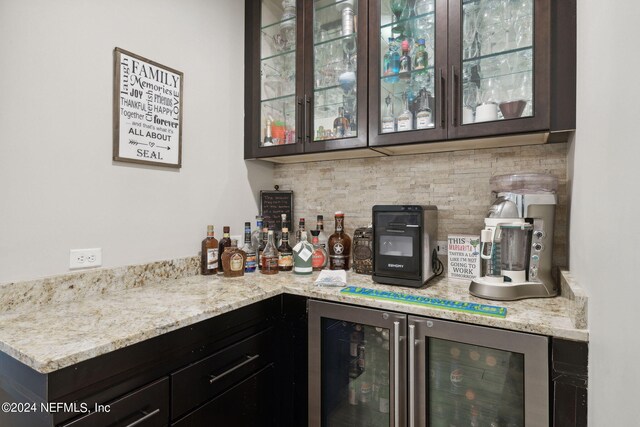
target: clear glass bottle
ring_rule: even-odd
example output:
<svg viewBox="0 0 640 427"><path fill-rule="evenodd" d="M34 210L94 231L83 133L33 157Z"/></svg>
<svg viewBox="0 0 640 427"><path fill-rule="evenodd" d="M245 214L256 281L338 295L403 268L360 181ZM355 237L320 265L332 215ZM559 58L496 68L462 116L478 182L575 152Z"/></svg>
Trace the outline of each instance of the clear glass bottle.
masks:
<svg viewBox="0 0 640 427"><path fill-rule="evenodd" d="M273 140L271 133L271 119L267 119L266 122L265 131L265 135L262 146L270 146L274 145Z"/></svg>
<svg viewBox="0 0 640 427"><path fill-rule="evenodd" d="M262 241L263 218L260 214L254 218L256 218L256 228L252 231L251 236L251 243L255 251L257 251Z"/></svg>
<svg viewBox="0 0 640 427"><path fill-rule="evenodd" d="M219 241L218 262L218 273L223 273L224 271L222 260L222 255L224 252L225 248L231 246L230 231L230 226L223 226L223 238Z"/></svg>
<svg viewBox="0 0 640 427"><path fill-rule="evenodd" d="M311 264L313 270L321 270L325 268L327 264L328 260L327 252L320 242L319 239L320 230L312 230L311 233L313 237L312 238L313 250Z"/></svg>
<svg viewBox="0 0 640 427"><path fill-rule="evenodd" d="M256 251L251 242L252 237L251 230L251 222L245 222L244 243L241 249L246 255L245 272L255 272L257 263L256 258Z"/></svg>
<svg viewBox="0 0 640 427"><path fill-rule="evenodd" d="M278 267L280 271L291 271L293 268L293 251L289 243L289 235L288 228L284 227L282 230L282 237L280 246L278 248Z"/></svg>
<svg viewBox="0 0 640 427"><path fill-rule="evenodd" d="M214 225L207 225L207 237L202 241L201 254L201 275L211 275L217 273L218 265L218 240L214 236Z"/></svg>
<svg viewBox="0 0 640 427"><path fill-rule="evenodd" d="M348 270L350 265L351 239L349 235L344 232L344 212L339 211L335 213L335 232L330 237L328 242L329 250L329 268L332 270Z"/></svg>
<svg viewBox="0 0 640 427"><path fill-rule="evenodd" d="M400 70L400 57L398 44L395 38L390 37L388 40L389 44L389 57L388 74L385 74L389 76L386 80L391 83L399 82L398 74Z"/></svg>
<svg viewBox="0 0 640 427"><path fill-rule="evenodd" d="M306 225L305 218L300 218L299 221L298 227L295 233L295 241L297 242L301 241L302 235L303 234L305 234L307 238L307 241L309 241L309 237L307 232L306 229Z"/></svg>
<svg viewBox="0 0 640 427"><path fill-rule="evenodd" d="M262 254L260 270L261 274L276 274L279 272L278 263L278 251L275 245L274 231L269 229L267 236L267 243L264 250Z"/></svg>
<svg viewBox="0 0 640 427"><path fill-rule="evenodd" d="M402 51L402 55L400 56L399 73L408 73L411 71L412 63L411 57L409 53L410 50L409 41L406 39L401 42Z"/></svg>
<svg viewBox="0 0 640 427"><path fill-rule="evenodd" d="M414 56L414 65L413 67L415 71L425 70L428 65L428 55L426 49L425 43L425 39L421 38L422 39L418 39L418 44L417 51Z"/></svg>
<svg viewBox="0 0 640 427"><path fill-rule="evenodd" d="M396 131L395 117L393 109L393 104L392 99L390 94L385 99L385 111L381 119L381 133L391 133Z"/></svg>
<svg viewBox="0 0 640 427"><path fill-rule="evenodd" d="M416 129L425 129L433 127L433 121L432 112L428 105L428 95L427 90L423 88L420 92L420 99L419 106L418 110L416 114Z"/></svg>
<svg viewBox="0 0 640 427"><path fill-rule="evenodd" d="M282 243L282 232L283 228L285 228L289 229L290 227L289 221L287 219L287 214L281 214L281 228L275 232L275 235L276 247L279 247Z"/></svg>
<svg viewBox="0 0 640 427"><path fill-rule="evenodd" d="M261 234L261 239L260 244L257 251L258 259L258 267L261 268L262 264L262 256L268 240L268 226L266 222L263 224L263 228Z"/></svg>
<svg viewBox="0 0 640 427"><path fill-rule="evenodd" d="M339 113L338 117L334 121L333 125L335 138L341 138L349 136L351 127L350 126L349 120L345 117L344 112L344 107L340 106L338 109Z"/></svg>
<svg viewBox="0 0 640 427"><path fill-rule="evenodd" d="M413 115L410 110L409 107L408 95L406 92L402 94L402 98L404 106L403 112L398 116L397 123L397 132L412 130L413 128Z"/></svg>
<svg viewBox="0 0 640 427"><path fill-rule="evenodd" d="M293 273L298 274L307 275L313 273L312 262L312 258L314 251L314 247L307 239L307 233L301 234L301 238L293 249Z"/></svg>
<svg viewBox="0 0 640 427"><path fill-rule="evenodd" d="M319 232L318 237L318 241L319 245L323 247L326 250L328 239L328 237L324 230L323 215L317 215L317 223L316 228Z"/></svg>

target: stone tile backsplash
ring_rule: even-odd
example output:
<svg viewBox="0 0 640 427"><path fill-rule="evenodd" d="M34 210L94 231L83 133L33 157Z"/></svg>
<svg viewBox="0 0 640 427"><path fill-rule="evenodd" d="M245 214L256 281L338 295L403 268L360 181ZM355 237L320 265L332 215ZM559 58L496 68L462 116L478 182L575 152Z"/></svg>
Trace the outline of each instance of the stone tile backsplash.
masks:
<svg viewBox="0 0 640 427"><path fill-rule="evenodd" d="M315 227L317 214L324 214L325 228L330 234L334 229L333 213L338 210L344 211L347 232L352 235L355 228L368 225L371 220L371 207L378 204L435 204L439 209L438 240L446 240L448 234L479 233L491 199L489 180L494 175L531 172L552 174L558 178L559 183L554 245L554 266L565 266L567 262L567 143L540 145L377 158L315 162L275 166L274 181L281 189L294 191L294 213L296 225L299 218L306 218L307 227Z"/></svg>

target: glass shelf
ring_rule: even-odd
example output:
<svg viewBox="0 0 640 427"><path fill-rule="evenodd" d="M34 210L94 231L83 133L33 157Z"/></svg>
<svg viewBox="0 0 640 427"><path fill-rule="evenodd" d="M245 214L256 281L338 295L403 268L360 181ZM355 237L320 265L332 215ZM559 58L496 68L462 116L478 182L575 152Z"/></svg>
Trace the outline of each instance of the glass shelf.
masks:
<svg viewBox="0 0 640 427"><path fill-rule="evenodd" d="M287 98L293 97L296 95L294 94L286 94L288 95L284 95L276 97L264 99L261 100L262 103L277 101L286 99Z"/></svg>
<svg viewBox="0 0 640 427"><path fill-rule="evenodd" d="M317 6L314 8L316 12L318 12L331 7L335 6L346 2L350 0L340 0L336 1L332 0L315 0L314 2Z"/></svg>
<svg viewBox="0 0 640 427"><path fill-rule="evenodd" d="M289 18L272 23L261 27L261 31L262 30L268 29L277 25L280 25L287 22L294 21L295 21L297 17L291 17L293 18Z"/></svg>
<svg viewBox="0 0 640 427"><path fill-rule="evenodd" d="M314 93L324 92L327 91L336 89L340 89L342 88L338 85L330 85L332 86L327 86L318 88L314 88Z"/></svg>
<svg viewBox="0 0 640 427"><path fill-rule="evenodd" d="M394 78L399 78L399 80L410 80L413 75L417 75L429 72L434 70L434 66L429 66L422 69L399 73L380 76L380 80L386 83L398 83L396 82L390 82L389 79Z"/></svg>
<svg viewBox="0 0 640 427"><path fill-rule="evenodd" d="M463 59L463 63L468 63L496 57L517 53L533 49L533 46L529 45L529 46L522 47L513 49L505 50L475 57Z"/></svg>
<svg viewBox="0 0 640 427"><path fill-rule="evenodd" d="M286 56L287 55L295 53L296 51L295 46L294 48L289 50L272 55L262 58L261 57L261 61L265 61L277 58Z"/></svg>
<svg viewBox="0 0 640 427"><path fill-rule="evenodd" d="M315 47L324 45L330 43L343 40L352 37L357 37L357 35L355 32L351 34L344 36L340 36L326 40L318 42L315 42L314 45Z"/></svg>
<svg viewBox="0 0 640 427"><path fill-rule="evenodd" d="M432 11L419 15L415 15L408 18L401 19L395 22L384 24L380 26L381 30L384 29L400 24L414 21L415 20L423 18L434 15L436 11Z"/></svg>

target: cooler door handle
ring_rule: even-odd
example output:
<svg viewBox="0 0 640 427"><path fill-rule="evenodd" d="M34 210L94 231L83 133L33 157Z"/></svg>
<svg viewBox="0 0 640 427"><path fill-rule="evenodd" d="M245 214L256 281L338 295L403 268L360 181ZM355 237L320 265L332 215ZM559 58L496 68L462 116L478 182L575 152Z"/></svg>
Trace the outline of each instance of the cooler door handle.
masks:
<svg viewBox="0 0 640 427"><path fill-rule="evenodd" d="M400 398L399 394L400 382L399 375L400 377L400 363L399 359L400 345L400 321L394 321L394 344L393 348L394 364L394 427L400 427Z"/></svg>
<svg viewBox="0 0 640 427"><path fill-rule="evenodd" d="M415 427L415 365L415 347L416 343L415 338L415 325L412 324L408 326L409 330L409 373L408 371L409 379L409 427Z"/></svg>

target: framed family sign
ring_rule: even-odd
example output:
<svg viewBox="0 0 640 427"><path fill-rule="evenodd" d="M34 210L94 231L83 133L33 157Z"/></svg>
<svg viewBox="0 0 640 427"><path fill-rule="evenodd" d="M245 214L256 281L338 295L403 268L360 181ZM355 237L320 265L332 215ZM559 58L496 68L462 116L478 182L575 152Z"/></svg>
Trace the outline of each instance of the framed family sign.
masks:
<svg viewBox="0 0 640 427"><path fill-rule="evenodd" d="M181 167L181 151L183 73L122 49L116 47L114 51L114 113L113 160L178 168Z"/></svg>

